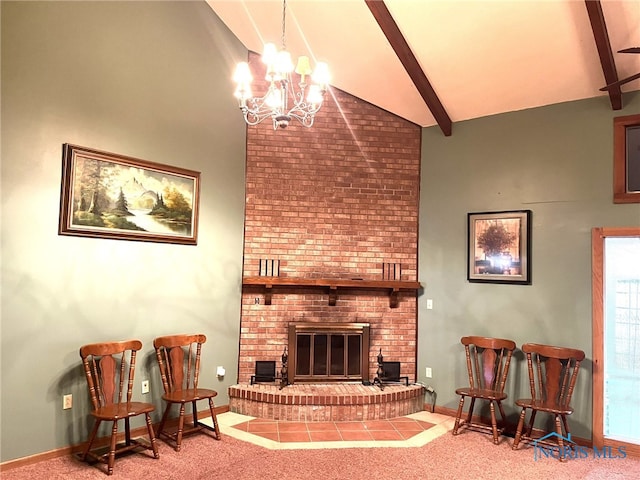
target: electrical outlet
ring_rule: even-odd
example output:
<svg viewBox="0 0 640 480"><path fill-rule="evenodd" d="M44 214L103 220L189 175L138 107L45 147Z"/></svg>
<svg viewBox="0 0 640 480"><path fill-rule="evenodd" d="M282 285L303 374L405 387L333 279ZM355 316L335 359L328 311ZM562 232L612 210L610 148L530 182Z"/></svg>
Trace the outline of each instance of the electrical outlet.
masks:
<svg viewBox="0 0 640 480"><path fill-rule="evenodd" d="M71 409L72 407L72 394L67 394L63 395L63 409Z"/></svg>
<svg viewBox="0 0 640 480"><path fill-rule="evenodd" d="M431 299L427 299L426 302L426 308L429 309L433 309L433 300Z"/></svg>
<svg viewBox="0 0 640 480"><path fill-rule="evenodd" d="M150 388L148 380L143 380L141 384L141 388L142 394L150 393L149 392L149 388Z"/></svg>
<svg viewBox="0 0 640 480"><path fill-rule="evenodd" d="M432 378L432 368L430 367L426 367L425 372L425 376L428 378Z"/></svg>

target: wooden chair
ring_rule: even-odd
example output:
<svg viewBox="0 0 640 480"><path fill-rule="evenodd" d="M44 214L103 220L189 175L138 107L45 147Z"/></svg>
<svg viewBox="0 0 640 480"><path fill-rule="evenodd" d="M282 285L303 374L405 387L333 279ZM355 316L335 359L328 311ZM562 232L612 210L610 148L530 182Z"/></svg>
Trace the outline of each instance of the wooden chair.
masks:
<svg viewBox="0 0 640 480"><path fill-rule="evenodd" d="M205 429L213 431L217 440L221 439L213 398L217 396L217 392L210 389L199 388L199 373L202 344L206 343L206 336L202 334L186 335L185 334L159 337L154 340L154 346L163 384L164 392L163 398L167 403L158 431L158 436L174 442L176 451L180 451L183 436L194 433ZM197 401L207 400L213 424L213 428L198 421ZM175 403L180 405L177 431L171 431L165 429L170 409ZM185 426L185 403L192 403L192 424Z"/></svg>
<svg viewBox="0 0 640 480"><path fill-rule="evenodd" d="M93 407L91 414L96 420L88 442L80 457L84 462L89 457L107 465L107 474L112 475L116 454L141 448L153 451L154 458L158 459L159 455L150 415L155 410L151 403L132 402L136 354L142 347L142 343L137 340L91 344L80 347L80 352ZM109 449L106 453L98 453L99 449L91 449L100 425L104 421L112 421L112 425ZM138 439L131 439L130 418L144 414L148 432L150 444L143 443ZM118 420L124 420L125 428L124 445L117 446Z"/></svg>
<svg viewBox="0 0 640 480"><path fill-rule="evenodd" d="M522 408L512 449L517 449L521 440L532 442L552 447L558 447L560 461L565 460L565 440L571 441L566 416L574 412L570 404L581 362L585 359L585 353L577 349L528 343L522 346L522 350L526 354L530 386L531 398L516 400L516 404ZM554 416L555 424L555 432L535 438L531 436L537 412L543 412ZM527 409L532 411L526 430L523 431Z"/></svg>
<svg viewBox="0 0 640 480"><path fill-rule="evenodd" d="M470 386L456 389L456 394L461 395L452 434L457 435L461 426L473 429L492 433L494 443L499 444L499 436L504 428L506 418L502 403L507 397L504 390L512 354L516 347L515 343L511 340L476 336L468 336L460 338L465 349L467 369ZM473 420L473 412L476 399L488 401L491 415L491 426ZM466 396L471 399L466 418L461 420L464 404ZM496 404L501 415L503 426L498 430L495 412Z"/></svg>

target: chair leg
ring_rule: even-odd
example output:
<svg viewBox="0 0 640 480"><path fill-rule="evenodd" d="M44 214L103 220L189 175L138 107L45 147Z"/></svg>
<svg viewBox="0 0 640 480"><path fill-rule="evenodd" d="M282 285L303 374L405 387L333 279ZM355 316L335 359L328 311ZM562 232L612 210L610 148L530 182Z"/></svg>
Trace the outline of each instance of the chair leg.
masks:
<svg viewBox="0 0 640 480"><path fill-rule="evenodd" d="M181 447L181 443L183 435L184 424L185 408L185 404L181 402L180 407L178 429L176 435L176 451L179 452Z"/></svg>
<svg viewBox="0 0 640 480"><path fill-rule="evenodd" d="M458 429L460 425L460 422L464 404L465 399L465 395L461 395L454 425L452 432L453 436L458 434Z"/></svg>
<svg viewBox="0 0 640 480"><path fill-rule="evenodd" d="M112 475L115 461L115 456L117 435L118 427L117 425L118 421L114 419L112 428L111 437L110 448L108 456L108 475Z"/></svg>
<svg viewBox="0 0 640 480"><path fill-rule="evenodd" d="M522 430L524 426L524 424L526 413L526 408L523 408L521 412L516 430L516 432L512 449L515 450L518 448L522 433Z"/></svg>
<svg viewBox="0 0 640 480"><path fill-rule="evenodd" d="M527 427L526 434L527 437L531 438L532 432L533 432L533 428L537 412L537 410L533 409L532 410L530 420Z"/></svg>
<svg viewBox="0 0 640 480"><path fill-rule="evenodd" d="M561 415L561 418L563 423L565 435L567 437L569 437L570 432L568 426L567 420L565 415Z"/></svg>
<svg viewBox="0 0 640 480"><path fill-rule="evenodd" d="M159 455L155 436L152 423L150 414L146 412L145 417L152 450L154 454L154 458L159 459Z"/></svg>
<svg viewBox="0 0 640 480"><path fill-rule="evenodd" d="M559 450L559 460L562 462L566 461L565 448L563 438L563 433L560 419L560 415L555 415L555 419L557 438Z"/></svg>
<svg viewBox="0 0 640 480"><path fill-rule="evenodd" d="M498 410L500 414L501 420L501 425L500 430L501 428L501 433L508 430L508 427L507 418L502 404L501 401L496 401L496 402L498 406Z"/></svg>
<svg viewBox="0 0 640 480"><path fill-rule="evenodd" d="M490 406L490 410L492 426L493 440L494 444L498 444L499 443L499 439L498 435L496 418L495 413L495 408L494 403L495 402L491 401L489 402Z"/></svg>
<svg viewBox="0 0 640 480"><path fill-rule="evenodd" d="M164 434L165 436L164 427L172 404L168 402L166 406L159 426L157 435L159 437Z"/></svg>
<svg viewBox="0 0 640 480"><path fill-rule="evenodd" d="M505 427L506 429L506 415L502 405L501 401L497 401L497 403L501 417L504 429Z"/></svg>
<svg viewBox="0 0 640 480"><path fill-rule="evenodd" d="M97 419L96 418L94 425L94 427L91 433L81 458L82 461L86 461L87 456L90 450L96 435L99 427L101 423L101 420Z"/></svg>
<svg viewBox="0 0 640 480"><path fill-rule="evenodd" d="M216 435L216 439L219 440L221 439L221 436L218 423L216 414L215 413L215 409L214 402L212 398L209 398L209 408L211 413L211 417L214 429Z"/></svg>
<svg viewBox="0 0 640 480"><path fill-rule="evenodd" d="M130 424L130 420L128 417L124 419L125 421L125 443L127 446L131 445L131 441Z"/></svg>
<svg viewBox="0 0 640 480"><path fill-rule="evenodd" d="M192 401L192 412L193 426L195 429L198 425L198 421L197 406L196 400Z"/></svg>
<svg viewBox="0 0 640 480"><path fill-rule="evenodd" d="M469 408L467 415L466 423L469 425L471 425L472 421L472 417L476 399L475 397L471 397L471 400Z"/></svg>

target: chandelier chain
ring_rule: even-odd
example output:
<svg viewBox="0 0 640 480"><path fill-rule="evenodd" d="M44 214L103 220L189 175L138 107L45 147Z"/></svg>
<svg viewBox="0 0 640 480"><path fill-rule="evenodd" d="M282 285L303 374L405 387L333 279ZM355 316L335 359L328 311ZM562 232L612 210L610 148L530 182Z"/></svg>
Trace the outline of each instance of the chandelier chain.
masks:
<svg viewBox="0 0 640 480"><path fill-rule="evenodd" d="M283 5L282 26L282 36L281 40L282 44L282 51L286 50L286 38L285 34L286 6L286 0L283 0Z"/></svg>

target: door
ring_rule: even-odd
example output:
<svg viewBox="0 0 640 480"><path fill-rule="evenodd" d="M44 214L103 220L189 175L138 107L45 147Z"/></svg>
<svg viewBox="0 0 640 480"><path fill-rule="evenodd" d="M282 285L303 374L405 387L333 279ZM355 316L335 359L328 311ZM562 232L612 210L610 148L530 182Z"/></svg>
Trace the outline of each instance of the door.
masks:
<svg viewBox="0 0 640 480"><path fill-rule="evenodd" d="M595 447L611 446L615 447L624 446L628 454L640 456L640 228L594 228L592 234L593 365L593 442Z"/></svg>

